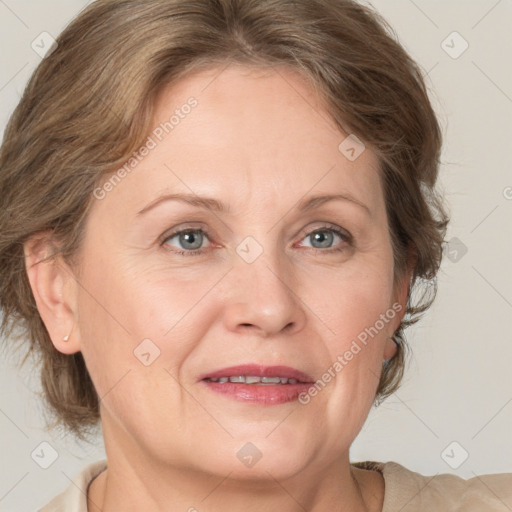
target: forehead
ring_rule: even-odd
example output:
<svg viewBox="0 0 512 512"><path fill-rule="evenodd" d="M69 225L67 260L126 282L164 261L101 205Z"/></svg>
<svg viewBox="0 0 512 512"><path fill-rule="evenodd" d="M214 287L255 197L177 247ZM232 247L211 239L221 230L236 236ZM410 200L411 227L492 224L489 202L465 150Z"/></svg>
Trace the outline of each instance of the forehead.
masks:
<svg viewBox="0 0 512 512"><path fill-rule="evenodd" d="M377 158L368 148L353 161L343 151L345 141L350 134L342 133L330 117L328 110L307 80L297 72L286 68L259 69L231 65L193 72L160 93L155 106L153 129L148 138L151 149L136 165L130 175L112 195L123 193L138 208L158 192L189 192L217 197L242 210L245 205L276 208L276 200L288 203L297 202L306 194L347 192L375 208L382 202Z"/></svg>

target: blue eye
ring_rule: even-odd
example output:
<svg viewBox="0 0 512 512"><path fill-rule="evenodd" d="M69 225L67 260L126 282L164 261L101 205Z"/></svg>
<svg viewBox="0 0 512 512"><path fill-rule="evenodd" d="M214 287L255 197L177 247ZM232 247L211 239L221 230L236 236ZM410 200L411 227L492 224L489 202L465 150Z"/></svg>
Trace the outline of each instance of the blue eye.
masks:
<svg viewBox="0 0 512 512"><path fill-rule="evenodd" d="M209 239L208 233L204 229L196 228L187 228L172 233L164 238L161 244L174 248L170 251L180 255L189 256L200 255L206 252L207 248L203 246L204 241ZM310 247L316 253L328 253L342 251L346 248L346 245L351 243L351 235L337 228L329 226L325 226L316 229L305 235L301 240L310 240L311 245L305 247ZM340 247L336 247L341 243L335 239L338 239L344 242ZM174 243L170 243L173 239L177 239Z"/></svg>
<svg viewBox="0 0 512 512"><path fill-rule="evenodd" d="M318 248L329 248L332 244L336 235L334 233L332 230L325 230L321 231L317 231L308 235L308 237L311 242L313 247ZM317 243L319 245L313 245Z"/></svg>
<svg viewBox="0 0 512 512"><path fill-rule="evenodd" d="M323 252L341 251L345 247L339 248L336 247L336 238L339 238L342 242L350 243L351 239L350 235L334 227L322 227L313 231L305 236L303 240L309 239L311 244L310 247L316 250Z"/></svg>
<svg viewBox="0 0 512 512"><path fill-rule="evenodd" d="M174 233L165 238L164 245L170 245L169 241L175 238L177 239L180 248L185 249L174 251L179 254L186 255L195 255L203 252L202 244L205 238L208 238L204 230L200 229L185 229Z"/></svg>

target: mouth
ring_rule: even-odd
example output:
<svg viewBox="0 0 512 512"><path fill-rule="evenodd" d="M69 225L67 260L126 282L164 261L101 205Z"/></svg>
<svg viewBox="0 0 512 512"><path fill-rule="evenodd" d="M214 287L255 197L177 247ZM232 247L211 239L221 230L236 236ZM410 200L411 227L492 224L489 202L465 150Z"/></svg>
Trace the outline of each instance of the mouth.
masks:
<svg viewBox="0 0 512 512"><path fill-rule="evenodd" d="M285 366L242 365L226 368L201 376L200 380L212 391L238 401L268 405L280 404L297 400L300 393L306 391L315 382L310 376L296 369Z"/></svg>
<svg viewBox="0 0 512 512"><path fill-rule="evenodd" d="M278 385L297 384L298 382L296 379L283 377L270 377L248 376L229 376L231 377L209 378L205 379L206 381L211 382L228 383L226 382L236 383L240 383L252 385Z"/></svg>

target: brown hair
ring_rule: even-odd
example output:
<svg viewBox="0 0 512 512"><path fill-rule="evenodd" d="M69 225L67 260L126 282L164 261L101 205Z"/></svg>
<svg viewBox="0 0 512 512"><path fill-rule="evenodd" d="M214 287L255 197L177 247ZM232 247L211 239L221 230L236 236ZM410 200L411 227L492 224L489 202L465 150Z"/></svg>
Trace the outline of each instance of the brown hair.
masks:
<svg viewBox="0 0 512 512"><path fill-rule="evenodd" d="M71 264L76 264L84 223L93 200L92 192L107 174L120 167L148 135L156 95L192 70L230 62L266 66L289 66L308 78L329 107L330 115L344 133L353 133L378 155L394 254L395 283L404 277L411 249L415 257L405 317L395 335L398 346L397 356L384 363L376 398L377 402L397 389L403 373L406 344L402 330L418 320L433 302L448 217L436 188L442 136L420 70L398 42L389 26L375 11L348 0L98 0L86 8L57 39L57 47L37 68L8 124L0 152L0 303L4 313L1 329L5 335L14 336L14 326L22 327L18 337L29 340L29 352L41 356L43 392L56 419L79 436L99 420L98 399L81 354L65 355L55 349L37 309L24 266L23 244L35 234L49 231L59 243L57 251ZM414 301L412 291L424 290Z"/></svg>

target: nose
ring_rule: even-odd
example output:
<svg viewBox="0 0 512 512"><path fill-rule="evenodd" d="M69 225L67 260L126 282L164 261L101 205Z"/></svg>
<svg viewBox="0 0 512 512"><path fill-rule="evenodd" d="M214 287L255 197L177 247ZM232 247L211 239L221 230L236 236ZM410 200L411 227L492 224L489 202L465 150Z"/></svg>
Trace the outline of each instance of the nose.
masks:
<svg viewBox="0 0 512 512"><path fill-rule="evenodd" d="M302 330L306 322L305 306L299 295L299 286L296 278L285 257L281 255L274 257L263 255L250 264L238 258L230 274L229 289L227 294L224 312L227 329L240 334L251 332L264 338L281 333L289 335Z"/></svg>

